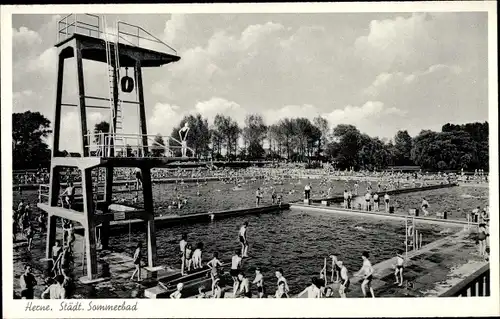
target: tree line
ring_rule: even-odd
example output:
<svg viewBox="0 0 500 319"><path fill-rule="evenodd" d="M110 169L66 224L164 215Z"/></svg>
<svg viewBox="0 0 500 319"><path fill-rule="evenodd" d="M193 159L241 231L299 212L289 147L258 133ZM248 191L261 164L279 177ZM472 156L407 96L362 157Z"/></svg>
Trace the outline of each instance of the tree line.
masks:
<svg viewBox="0 0 500 319"><path fill-rule="evenodd" d="M172 131L170 136L179 140L178 130L187 122L191 130L187 136L187 145L193 149L198 158L220 160L283 160L312 163L331 162L339 169L347 168L377 170L393 166L417 165L426 170L461 170L488 169L489 153L489 137L488 122L457 125L448 123L442 126L440 133L424 129L414 138L405 130L398 131L392 140L386 141L363 133L353 125L339 124L332 128L325 118L318 116L311 121L306 118L283 118L275 124L267 125L260 114L247 114L243 127L228 115L217 114L212 125L200 114L185 116ZM31 168L46 164L50 159L50 152L43 139L50 134L50 121L38 112L14 113L13 118L13 159L14 169ZM165 154L165 141L163 135L157 134L150 148L153 156L180 156L180 149L175 149L174 154ZM109 126L105 121L95 125L95 132L109 131ZM127 153L132 151L131 146Z"/></svg>

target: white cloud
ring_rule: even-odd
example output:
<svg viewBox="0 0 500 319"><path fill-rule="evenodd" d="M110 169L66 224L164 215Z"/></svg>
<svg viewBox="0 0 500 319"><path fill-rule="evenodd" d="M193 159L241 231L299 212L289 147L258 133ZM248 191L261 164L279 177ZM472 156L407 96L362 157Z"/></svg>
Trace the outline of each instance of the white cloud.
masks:
<svg viewBox="0 0 500 319"><path fill-rule="evenodd" d="M31 72L40 72L51 74L55 74L56 70L57 62L57 48L51 47L29 61L26 66L26 71Z"/></svg>
<svg viewBox="0 0 500 319"><path fill-rule="evenodd" d="M13 46L24 46L28 47L29 46L38 45L42 43L42 39L38 33L23 26L19 28L19 30L15 29L17 28L12 28Z"/></svg>
<svg viewBox="0 0 500 319"><path fill-rule="evenodd" d="M185 114L180 106L163 103L156 103L152 111L152 114L149 120L148 125L150 134L157 134L159 133L165 136L170 135L173 128L178 124Z"/></svg>
<svg viewBox="0 0 500 319"><path fill-rule="evenodd" d="M163 33L163 38L166 43L172 45L179 44L179 42L182 42L182 37L186 37L185 32L182 31L186 29L186 14L172 14L170 19L165 23L165 27Z"/></svg>
<svg viewBox="0 0 500 319"><path fill-rule="evenodd" d="M235 120L239 125L243 125L246 116L249 112L249 110L241 106L237 103L233 101L229 101L223 98L213 97L209 100L197 103L195 107L195 112L199 113L208 119L209 123L213 123L214 118L218 114L229 116Z"/></svg>
<svg viewBox="0 0 500 319"><path fill-rule="evenodd" d="M264 118L268 124L273 124L277 123L281 119L286 117L291 118L299 118L303 117L307 118L311 120L317 116L321 114L318 108L312 105L288 105L282 107L278 109L270 110L266 110L264 113Z"/></svg>

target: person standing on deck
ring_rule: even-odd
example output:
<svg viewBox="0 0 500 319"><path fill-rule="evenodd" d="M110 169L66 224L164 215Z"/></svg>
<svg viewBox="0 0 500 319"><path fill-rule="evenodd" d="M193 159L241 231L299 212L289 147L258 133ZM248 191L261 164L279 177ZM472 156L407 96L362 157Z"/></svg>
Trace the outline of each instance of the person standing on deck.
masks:
<svg viewBox="0 0 500 319"><path fill-rule="evenodd" d="M339 293L341 297L342 298L346 298L346 293L348 290L350 283L350 281L348 275L348 271L344 264L343 265L343 261L338 261L337 263L340 268L340 273L341 283L339 287Z"/></svg>
<svg viewBox="0 0 500 319"><path fill-rule="evenodd" d="M186 122L183 127L179 130L179 135L181 142L181 149L182 157L187 157L187 143L186 138L187 140L187 135L190 129L189 126L190 125Z"/></svg>
<svg viewBox="0 0 500 319"><path fill-rule="evenodd" d="M140 168L135 168L134 170L134 174L136 182L136 190L138 190L142 188L143 179L142 176L142 172Z"/></svg>
<svg viewBox="0 0 500 319"><path fill-rule="evenodd" d="M340 269L338 263L338 259L336 254L333 254L329 256L332 260L332 270L331 281L338 283L339 281L339 273ZM334 273L336 276L336 280L334 280Z"/></svg>
<svg viewBox="0 0 500 319"><path fill-rule="evenodd" d="M255 271L256 275L254 280L253 280L252 284L255 284L257 287L258 294L259 298L263 298L264 296L264 289L263 280L263 276L259 267L257 267Z"/></svg>
<svg viewBox="0 0 500 319"><path fill-rule="evenodd" d="M181 238L181 240L179 244L180 249L181 263L181 275L184 276L184 273L186 265L186 256L187 238L187 234L184 233Z"/></svg>
<svg viewBox="0 0 500 319"><path fill-rule="evenodd" d="M398 286L402 286L404 281L403 278L404 261L405 261L401 250L399 250L396 255L396 264L394 265L395 273L394 273L396 281L393 283L398 284L400 285Z"/></svg>
<svg viewBox="0 0 500 319"><path fill-rule="evenodd" d="M260 189L259 187L256 191L256 206L258 207L260 204L262 198L262 194Z"/></svg>
<svg viewBox="0 0 500 319"><path fill-rule="evenodd" d="M347 205L347 209L354 209L353 196L352 192L351 191L350 189L348 192Z"/></svg>
<svg viewBox="0 0 500 319"><path fill-rule="evenodd" d="M61 195L61 199L62 197L67 206L71 209L74 201L75 191L75 187L74 187L72 182L69 182L68 186L63 192Z"/></svg>
<svg viewBox="0 0 500 319"><path fill-rule="evenodd" d="M135 250L133 258L133 262L135 267L135 269L130 279L131 281L133 280L136 273L137 273L137 281L141 281L141 260L142 256L141 247L141 243L138 243Z"/></svg>
<svg viewBox="0 0 500 319"><path fill-rule="evenodd" d="M367 297L367 288L368 288L371 294L372 298L375 298L375 296L373 288L371 285L371 283L373 279L373 273L374 271L371 263L368 258L369 258L369 253L365 251L365 252L362 253L362 257L363 263L362 267L358 273L363 276L363 281L361 285L362 290L364 297Z"/></svg>
<svg viewBox="0 0 500 319"><path fill-rule="evenodd" d="M34 299L34 288L37 284L37 282L34 276L31 272L31 268L30 264L25 266L25 271L20 277L19 281L21 288L21 298L24 299Z"/></svg>
<svg viewBox="0 0 500 319"><path fill-rule="evenodd" d="M250 298L252 297L252 295L250 287L250 283L248 279L244 275L242 271L240 270L237 276L238 288L236 292L235 297Z"/></svg>
<svg viewBox="0 0 500 319"><path fill-rule="evenodd" d="M343 193L344 199L344 208L347 209L349 208L348 203L348 194L347 190L344 190L344 195Z"/></svg>
<svg viewBox="0 0 500 319"><path fill-rule="evenodd" d="M279 292L281 288L283 292L286 296L285 298L288 298L289 287L288 286L286 279L283 275L283 269L281 268L279 268L275 273L276 276L278 280L277 279L278 292ZM280 289L280 285L283 285L282 289L281 287ZM281 298L283 298L282 296Z"/></svg>
<svg viewBox="0 0 500 319"><path fill-rule="evenodd" d="M359 189L359 185L357 181L356 181L354 185L354 193L352 193L356 196L358 195Z"/></svg>
<svg viewBox="0 0 500 319"><path fill-rule="evenodd" d="M230 274L233 280L233 294L236 294L238 287L238 274L240 271L242 260L242 259L239 255L239 250L236 250L234 255L232 257L232 261L231 265Z"/></svg>
<svg viewBox="0 0 500 319"><path fill-rule="evenodd" d="M374 211L378 212L379 210L379 205L380 199L378 194L376 192L373 196L374 207Z"/></svg>
<svg viewBox="0 0 500 319"><path fill-rule="evenodd" d="M207 263L207 265L210 269L210 273L212 281L212 294L215 295L215 293L216 283L220 280L219 275L219 270L222 265L222 264L218 258L218 252L214 252L213 254L213 258Z"/></svg>
<svg viewBox="0 0 500 319"><path fill-rule="evenodd" d="M390 197L387 192L386 194L385 192L384 198L385 206L385 212L388 213L389 213L389 209Z"/></svg>
<svg viewBox="0 0 500 319"><path fill-rule="evenodd" d="M305 199L310 199L311 190L311 186L310 183L307 183L304 188L304 193Z"/></svg>
<svg viewBox="0 0 500 319"><path fill-rule="evenodd" d="M248 249L249 247L247 238L247 234L248 222L246 221L241 227L239 231L239 241L241 245L241 257L243 258L248 257Z"/></svg>
<svg viewBox="0 0 500 319"><path fill-rule="evenodd" d="M57 281L56 282L48 287L41 295L42 299L66 299L66 295L65 290L63 286L64 280L64 276L62 275L57 275L55 279Z"/></svg>
<svg viewBox="0 0 500 319"><path fill-rule="evenodd" d="M427 209L429 208L429 204L425 198L425 196L422 201L421 207L423 212L424 212L424 216L428 216L429 213Z"/></svg>
<svg viewBox="0 0 500 319"><path fill-rule="evenodd" d="M368 211L369 211L370 205L371 196L370 191L367 191L366 195L365 193L365 210Z"/></svg>
<svg viewBox="0 0 500 319"><path fill-rule="evenodd" d="M479 248L479 252L482 258L483 257L486 261L487 259L486 252L486 248L487 244L486 240L489 235L486 230L486 225L483 223L482 222L479 226L478 238Z"/></svg>

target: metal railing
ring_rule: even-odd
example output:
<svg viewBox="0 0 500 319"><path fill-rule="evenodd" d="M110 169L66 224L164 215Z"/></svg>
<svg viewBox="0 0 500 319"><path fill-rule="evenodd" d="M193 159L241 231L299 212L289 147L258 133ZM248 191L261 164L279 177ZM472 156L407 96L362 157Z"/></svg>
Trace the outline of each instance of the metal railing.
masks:
<svg viewBox="0 0 500 319"><path fill-rule="evenodd" d="M122 133L118 134L99 132L89 132L86 136L90 144L87 146L90 156L95 157L176 157L177 152L182 149L182 142L170 136L163 136L163 144L156 141L156 135L128 134ZM195 157L195 150L186 146L187 152L187 157ZM147 145L143 145L143 137L147 138ZM144 147L148 147L148 154L144 154Z"/></svg>
<svg viewBox="0 0 500 319"><path fill-rule="evenodd" d="M459 283L440 295L440 297L475 297L490 296L490 265L488 264L482 267Z"/></svg>
<svg viewBox="0 0 500 319"><path fill-rule="evenodd" d="M108 30L103 30L104 27L101 21L101 16L90 14L69 14L58 21L57 34L57 38L58 42L63 41L69 38L74 34L81 34L106 40L149 49L161 51L167 48L172 53L177 55L177 51L169 45L143 28L139 26L131 24L121 21L117 21L116 28L113 33Z"/></svg>

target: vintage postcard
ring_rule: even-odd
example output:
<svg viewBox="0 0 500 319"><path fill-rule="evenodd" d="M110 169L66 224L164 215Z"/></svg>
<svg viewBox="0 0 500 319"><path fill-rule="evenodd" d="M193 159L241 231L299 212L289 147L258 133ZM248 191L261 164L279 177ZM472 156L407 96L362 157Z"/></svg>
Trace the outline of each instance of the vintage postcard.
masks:
<svg viewBox="0 0 500 319"><path fill-rule="evenodd" d="M476 316L499 315L498 139L497 14L494 1L449 2L217 4L201 5L169 5L1 6L3 312L5 318L220 317L349 317Z"/></svg>

